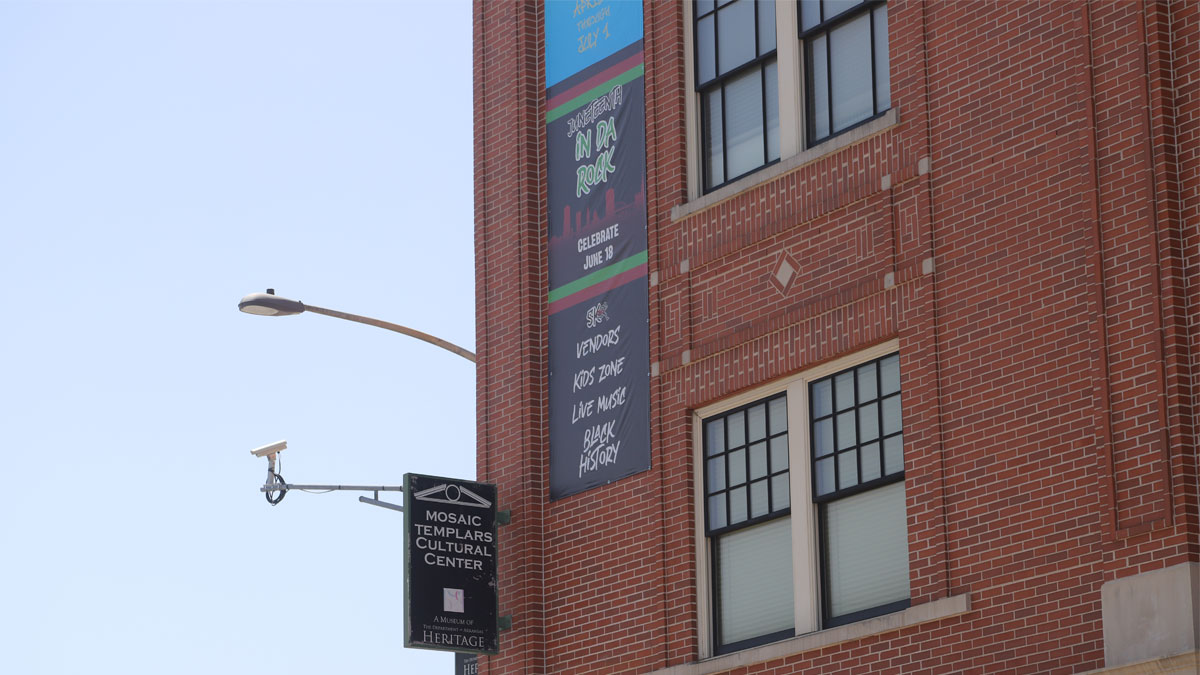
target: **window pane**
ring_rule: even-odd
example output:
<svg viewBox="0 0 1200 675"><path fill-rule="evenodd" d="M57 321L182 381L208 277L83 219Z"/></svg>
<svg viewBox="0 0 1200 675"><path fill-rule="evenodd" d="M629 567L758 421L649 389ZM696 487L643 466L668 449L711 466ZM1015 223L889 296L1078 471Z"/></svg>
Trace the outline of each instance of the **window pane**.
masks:
<svg viewBox="0 0 1200 675"><path fill-rule="evenodd" d="M739 485L746 482L746 461L744 448L729 453L728 476L730 485Z"/></svg>
<svg viewBox="0 0 1200 675"><path fill-rule="evenodd" d="M834 386L837 410L845 410L855 404L854 371L846 371L836 375Z"/></svg>
<svg viewBox="0 0 1200 675"><path fill-rule="evenodd" d="M761 57L776 48L775 32L775 0L758 0L758 35L759 45L758 53Z"/></svg>
<svg viewBox="0 0 1200 675"><path fill-rule="evenodd" d="M711 493L717 491L722 490L726 487L725 476L725 457L717 457L707 461L707 492Z"/></svg>
<svg viewBox="0 0 1200 675"><path fill-rule="evenodd" d="M871 441L879 437L878 403L871 403L860 407L859 412L860 438L862 442Z"/></svg>
<svg viewBox="0 0 1200 675"><path fill-rule="evenodd" d="M810 395L812 402L812 413L814 417L821 417L832 413L832 379L824 379L813 384L810 389Z"/></svg>
<svg viewBox="0 0 1200 675"><path fill-rule="evenodd" d="M765 105L767 144L767 162L773 161L780 158L780 143L778 97L778 77L776 61L773 60L764 67Z"/></svg>
<svg viewBox="0 0 1200 675"><path fill-rule="evenodd" d="M710 15L697 21L696 26L697 55L697 84L702 85L715 77L716 53L715 49L714 16Z"/></svg>
<svg viewBox="0 0 1200 675"><path fill-rule="evenodd" d="M714 9L714 0L696 0L696 12L697 16L710 12Z"/></svg>
<svg viewBox="0 0 1200 675"><path fill-rule="evenodd" d="M825 0L824 17L825 20L831 19L860 3L864 0Z"/></svg>
<svg viewBox="0 0 1200 675"><path fill-rule="evenodd" d="M764 477L768 474L767 465L767 443L764 441L752 445L749 450L750 472L750 479L753 480Z"/></svg>
<svg viewBox="0 0 1200 675"><path fill-rule="evenodd" d="M857 442L855 422L855 411L851 410L837 415L837 449L842 450L854 446Z"/></svg>
<svg viewBox="0 0 1200 675"><path fill-rule="evenodd" d="M871 363L859 367L857 371L858 381L858 398L859 402L869 401L878 397L878 393L876 379L876 363Z"/></svg>
<svg viewBox="0 0 1200 675"><path fill-rule="evenodd" d="M721 104L722 90L718 85L711 91L707 92L702 96L704 109L702 114L705 126L704 132L705 172L707 183L709 187L725 182L724 174L723 112Z"/></svg>
<svg viewBox="0 0 1200 675"><path fill-rule="evenodd" d="M718 30L718 72L723 74L756 58L755 43L755 21L753 0L739 0L717 10Z"/></svg>
<svg viewBox="0 0 1200 675"><path fill-rule="evenodd" d="M824 456L832 452L834 448L833 438L832 419L830 418L817 422L814 426L813 440L814 454L818 457Z"/></svg>
<svg viewBox="0 0 1200 675"><path fill-rule="evenodd" d="M814 462L814 484L829 488L817 495L829 498L843 497L843 490L853 489L862 484L903 470L899 441L894 449L896 456L890 459L899 466L894 472L887 468L886 446L881 440L888 436L898 436L902 428L900 400L902 395L897 391L881 399L876 396L881 385L879 364L887 362L897 371L891 375L898 383L898 360L894 355L840 371L810 385L810 392L821 391L831 398L834 410L831 417L817 418L811 425L811 455ZM819 475L820 471L830 472L829 467L836 467L836 482L832 477ZM832 391L825 392L830 382ZM829 457L836 452L836 458Z"/></svg>
<svg viewBox="0 0 1200 675"><path fill-rule="evenodd" d="M728 174L732 179L764 164L763 129L763 102L760 70L755 68L728 81L725 90L725 132Z"/></svg>
<svg viewBox="0 0 1200 675"><path fill-rule="evenodd" d="M812 88L809 108L814 139L820 139L830 135L829 116L829 97L828 70L826 36L822 35L810 41L809 58L811 65L810 71Z"/></svg>
<svg viewBox="0 0 1200 675"><path fill-rule="evenodd" d="M770 433L773 435L786 431L787 425L786 398L781 397L773 400L769 403Z"/></svg>
<svg viewBox="0 0 1200 675"><path fill-rule="evenodd" d="M901 396L895 395L883 400L883 431L885 435L901 431L902 425Z"/></svg>
<svg viewBox="0 0 1200 675"><path fill-rule="evenodd" d="M766 436L766 408L765 404L759 404L747 410L749 436L748 441L753 442L761 439Z"/></svg>
<svg viewBox="0 0 1200 675"><path fill-rule="evenodd" d="M820 0L801 0L800 5L801 25L801 29L804 30L814 27L820 23Z"/></svg>
<svg viewBox="0 0 1200 675"><path fill-rule="evenodd" d="M861 481L865 483L878 478L882 476L880 460L880 445L877 441L863 446L860 450L860 459L862 471Z"/></svg>
<svg viewBox="0 0 1200 675"><path fill-rule="evenodd" d="M726 496L724 492L720 494L709 497L708 502L708 507L709 529L714 530L727 526L726 505Z"/></svg>
<svg viewBox="0 0 1200 675"><path fill-rule="evenodd" d="M874 9L874 32L873 37L875 45L875 66L874 73L876 85L876 113L890 108L890 84L887 21L887 8L886 4Z"/></svg>
<svg viewBox="0 0 1200 675"><path fill-rule="evenodd" d="M880 382L881 395L886 395L900 390L900 381L899 360L898 355L892 355L880 361Z"/></svg>
<svg viewBox="0 0 1200 675"><path fill-rule="evenodd" d="M710 456L725 451L724 438L724 418L719 418L706 423L706 454Z"/></svg>
<svg viewBox="0 0 1200 675"><path fill-rule="evenodd" d="M747 504L747 490L745 486L741 486L730 491L729 508L729 523L732 525L745 521L748 517Z"/></svg>
<svg viewBox="0 0 1200 675"><path fill-rule="evenodd" d="M787 436L779 436L771 439L770 444L770 470L773 474L788 468L788 450Z"/></svg>
<svg viewBox="0 0 1200 675"><path fill-rule="evenodd" d="M745 445L744 412L740 411L727 417L727 427L728 447L735 448Z"/></svg>
<svg viewBox="0 0 1200 675"><path fill-rule="evenodd" d="M771 477L772 503L772 509L777 511L783 509L788 508L790 504L790 494L789 475L785 473Z"/></svg>
<svg viewBox="0 0 1200 675"><path fill-rule="evenodd" d="M823 495L835 491L835 471L833 462L835 458L829 457L816 462L815 466L815 470L817 489L817 495Z"/></svg>
<svg viewBox="0 0 1200 675"><path fill-rule="evenodd" d="M787 517L772 520L766 523L721 536L715 541L717 628L720 644L727 644L794 628L790 523Z"/></svg>
<svg viewBox="0 0 1200 675"><path fill-rule="evenodd" d="M873 115L873 86L871 78L871 51L870 14L864 14L832 30L829 34L831 59L833 130L841 130Z"/></svg>
<svg viewBox="0 0 1200 675"><path fill-rule="evenodd" d="M765 515L769 512L769 504L768 481L762 480L750 485L750 515L753 518Z"/></svg>
<svg viewBox="0 0 1200 675"><path fill-rule="evenodd" d="M890 475L904 470L903 453L903 439L902 434L885 439L884 444L884 469L886 474Z"/></svg>
<svg viewBox="0 0 1200 675"><path fill-rule="evenodd" d="M855 451L850 451L838 455L838 489L844 489L858 485L857 454Z"/></svg>
<svg viewBox="0 0 1200 675"><path fill-rule="evenodd" d="M908 555L904 484L900 482L829 503L824 507L827 548L826 553L828 593L833 616L839 616L909 598Z"/></svg>

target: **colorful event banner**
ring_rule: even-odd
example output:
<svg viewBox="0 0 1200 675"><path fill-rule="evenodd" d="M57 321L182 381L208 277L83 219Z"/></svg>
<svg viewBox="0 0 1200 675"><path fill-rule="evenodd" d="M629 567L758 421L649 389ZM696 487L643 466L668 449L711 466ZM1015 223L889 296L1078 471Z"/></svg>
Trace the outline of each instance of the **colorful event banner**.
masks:
<svg viewBox="0 0 1200 675"><path fill-rule="evenodd" d="M547 0L545 16L547 96L549 325L550 498L562 498L649 469L650 462L646 180L642 2L626 0Z"/></svg>

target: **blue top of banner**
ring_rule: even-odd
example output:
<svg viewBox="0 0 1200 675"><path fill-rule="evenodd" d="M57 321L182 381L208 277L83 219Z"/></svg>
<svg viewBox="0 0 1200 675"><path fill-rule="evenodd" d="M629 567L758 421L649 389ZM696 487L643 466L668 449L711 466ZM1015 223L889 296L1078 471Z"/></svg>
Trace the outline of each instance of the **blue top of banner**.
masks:
<svg viewBox="0 0 1200 675"><path fill-rule="evenodd" d="M643 38L643 4L641 0L545 0L545 67L547 88Z"/></svg>

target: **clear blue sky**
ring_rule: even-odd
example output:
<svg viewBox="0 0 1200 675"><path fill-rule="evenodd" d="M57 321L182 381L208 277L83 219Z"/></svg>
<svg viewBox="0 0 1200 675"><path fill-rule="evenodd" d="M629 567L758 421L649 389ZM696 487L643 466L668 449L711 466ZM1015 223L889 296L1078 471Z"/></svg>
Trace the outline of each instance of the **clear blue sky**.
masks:
<svg viewBox="0 0 1200 675"><path fill-rule="evenodd" d="M286 437L282 474L292 482L400 483L406 471L474 478L474 367L446 351L390 332L314 315L264 319L237 312L239 297L269 287L290 298L403 323L474 349L472 212L471 11L467 1L0 2L0 513L0 673L452 673L452 655L402 648L402 514L357 503L355 494L291 494L274 508L258 492L266 466L248 450Z"/></svg>

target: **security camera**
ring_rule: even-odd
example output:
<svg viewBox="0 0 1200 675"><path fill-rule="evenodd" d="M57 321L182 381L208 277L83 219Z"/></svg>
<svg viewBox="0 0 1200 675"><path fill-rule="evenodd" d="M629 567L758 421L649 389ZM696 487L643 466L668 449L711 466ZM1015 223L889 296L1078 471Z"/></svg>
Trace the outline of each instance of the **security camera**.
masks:
<svg viewBox="0 0 1200 675"><path fill-rule="evenodd" d="M284 440L271 444L267 445L251 450L252 454L258 457L269 457L287 448L287 442Z"/></svg>

